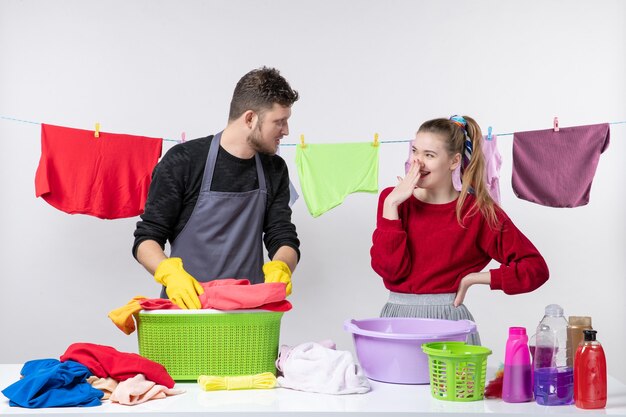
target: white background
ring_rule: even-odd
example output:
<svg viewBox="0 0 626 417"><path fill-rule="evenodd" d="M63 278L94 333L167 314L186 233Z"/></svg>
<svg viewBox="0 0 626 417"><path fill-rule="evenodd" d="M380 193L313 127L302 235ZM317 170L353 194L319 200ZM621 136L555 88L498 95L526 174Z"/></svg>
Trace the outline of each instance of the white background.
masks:
<svg viewBox="0 0 626 417"><path fill-rule="evenodd" d="M0 115L88 130L100 121L102 131L179 139L183 130L189 139L215 133L225 126L230 98L236 81L249 70L264 65L277 67L302 97L294 106L287 143L296 143L302 133L310 143L369 141L377 131L381 140L409 140L424 119L467 113L498 133L551 128L552 118L558 115L562 127L626 120L626 3L622 1L375 1L371 0L305 1L224 0L220 1L68 1L0 0ZM1 246L0 251L0 363L16 363L43 357L58 357L73 342L95 342L132 352L137 350L136 335L124 336L107 318L107 313L136 295L157 296L159 288L130 254L137 218L113 220L66 214L35 198L34 177L40 154L40 131L37 125L0 119ZM568 315L590 315L608 356L609 373L626 383L625 347L626 241L625 190L626 124L611 125L611 145L599 161L588 206L571 209L549 208L516 199L510 187L512 136L500 137L499 148L504 160L501 172L502 206L521 230L535 243L550 265L550 281L533 293L511 297L483 286L470 289L466 303L477 320L483 343L493 350L490 367L502 361L509 326L524 325L532 334L546 304L559 303ZM376 317L388 296L380 278L371 270L369 253L377 203L376 194L353 194L343 204L314 220L301 197L295 205L293 218L301 240L302 259L294 275L293 310L282 319L281 343L290 344L332 338L340 349L353 350L351 336L341 329L344 319ZM381 190L402 174L408 144L381 144L379 181ZM294 162L296 148L283 145L280 152L289 164L292 181L301 192ZM163 142L165 152L175 142Z"/></svg>

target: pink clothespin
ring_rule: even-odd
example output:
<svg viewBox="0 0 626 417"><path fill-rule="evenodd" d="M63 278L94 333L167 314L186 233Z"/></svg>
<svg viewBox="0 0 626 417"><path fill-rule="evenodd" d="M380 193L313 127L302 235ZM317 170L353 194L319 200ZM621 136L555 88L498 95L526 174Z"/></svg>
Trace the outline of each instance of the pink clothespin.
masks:
<svg viewBox="0 0 626 417"><path fill-rule="evenodd" d="M182 132L181 137L181 143L185 143L186 139L186 135L185 132Z"/></svg>
<svg viewBox="0 0 626 417"><path fill-rule="evenodd" d="M554 117L553 124L554 133L559 131L559 126L558 117Z"/></svg>

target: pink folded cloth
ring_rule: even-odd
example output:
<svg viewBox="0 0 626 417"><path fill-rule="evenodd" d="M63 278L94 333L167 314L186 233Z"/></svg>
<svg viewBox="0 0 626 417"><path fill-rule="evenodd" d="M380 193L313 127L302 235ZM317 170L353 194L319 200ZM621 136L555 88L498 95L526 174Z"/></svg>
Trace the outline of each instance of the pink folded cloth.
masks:
<svg viewBox="0 0 626 417"><path fill-rule="evenodd" d="M200 297L201 309L215 309L228 311L242 309L262 309L279 312L285 312L292 308L291 303L285 299L286 295L284 283L263 283L251 285L249 280L227 278L200 283L205 291ZM139 304L144 310L167 309L177 309L179 308L168 299L140 299Z"/></svg>
<svg viewBox="0 0 626 417"><path fill-rule="evenodd" d="M110 377L102 378L93 375L87 378L87 382L94 388L98 389L104 393L102 400L106 400L110 398L111 393L114 391L118 384L116 380Z"/></svg>
<svg viewBox="0 0 626 417"><path fill-rule="evenodd" d="M221 310L231 310L251 308L262 308L267 304L285 301L286 293L284 283L264 283L251 285L249 280L241 279L222 279L201 283L205 291L199 298L203 308L211 308Z"/></svg>
<svg viewBox="0 0 626 417"><path fill-rule="evenodd" d="M138 374L132 378L126 380L119 383L110 396L110 400L124 405L133 405L140 404L153 399L161 399L173 395L178 395L184 393L184 390L172 389L159 385L152 381L147 380L143 374Z"/></svg>

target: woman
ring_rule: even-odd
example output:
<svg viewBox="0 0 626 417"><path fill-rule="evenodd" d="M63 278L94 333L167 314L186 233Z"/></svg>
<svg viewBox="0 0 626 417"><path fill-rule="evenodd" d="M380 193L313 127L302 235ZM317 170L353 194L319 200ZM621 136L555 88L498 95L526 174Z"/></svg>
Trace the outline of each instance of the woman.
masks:
<svg viewBox="0 0 626 417"><path fill-rule="evenodd" d="M391 296L381 312L381 317L415 317L457 320L464 319L474 320L463 301L469 287L475 284L489 284L492 290L501 290L510 295L533 291L549 279L548 268L542 256L531 242L515 226L508 216L490 197L485 180L485 162L481 148L482 134L477 123L468 116L454 116L449 119L436 119L425 122L419 129L413 142L410 169L397 185L383 190L379 199L377 226L374 232L371 253L372 267L382 278ZM459 193L453 186L452 173L461 164L462 188ZM480 272L493 259L501 264L499 268ZM481 344L477 333L470 336L468 343Z"/></svg>

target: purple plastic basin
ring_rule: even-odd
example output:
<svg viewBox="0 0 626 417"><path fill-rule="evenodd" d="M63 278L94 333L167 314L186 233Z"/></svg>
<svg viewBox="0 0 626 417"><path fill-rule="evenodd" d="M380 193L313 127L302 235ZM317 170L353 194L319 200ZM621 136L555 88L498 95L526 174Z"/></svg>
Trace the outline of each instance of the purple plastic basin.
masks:
<svg viewBox="0 0 626 417"><path fill-rule="evenodd" d="M375 318L360 320L345 320L344 329L353 334L357 358L366 376L371 379L383 382L403 384L429 384L428 356L420 349L423 343L443 341L466 341L469 334L476 331L476 326L474 322L467 320L454 321L450 320L411 318Z"/></svg>

